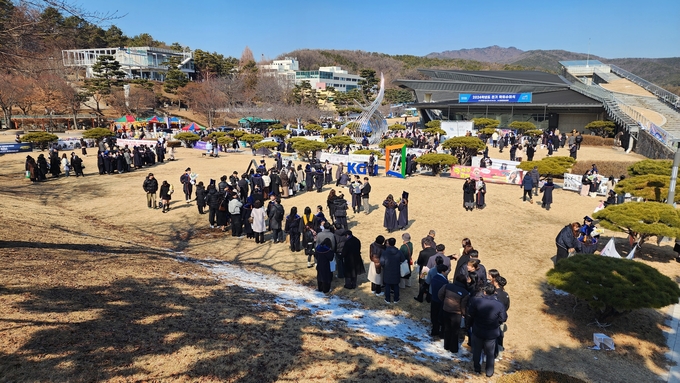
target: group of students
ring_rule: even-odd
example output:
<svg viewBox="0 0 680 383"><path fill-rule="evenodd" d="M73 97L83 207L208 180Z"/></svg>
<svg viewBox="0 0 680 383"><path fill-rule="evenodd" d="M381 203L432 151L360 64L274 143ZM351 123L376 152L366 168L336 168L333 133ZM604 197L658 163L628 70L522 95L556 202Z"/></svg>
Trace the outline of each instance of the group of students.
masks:
<svg viewBox="0 0 680 383"><path fill-rule="evenodd" d="M62 171L66 177L69 177L72 170L76 177L84 176L83 170L85 167L80 157L71 151L70 160L64 152L60 157L57 149L51 149L48 154L49 158L49 163L42 152L38 157L36 161L31 155L27 155L25 163L26 178L30 179L33 182L37 182L46 181L48 172L53 178L57 178L61 175Z"/></svg>
<svg viewBox="0 0 680 383"><path fill-rule="evenodd" d="M386 304L400 303L400 290L411 286L412 275L418 275L418 294L413 298L420 303L426 301L430 304L431 336L444 338L444 348L452 353L455 360L468 353L460 347L467 334L467 346L471 348L475 373L480 373L482 360L486 360L485 373L490 377L494 372L494 363L503 349L503 340L510 303L509 295L503 290L508 281L495 269L488 270L480 261L478 251L474 249L469 238L463 238L459 256L445 254L446 246L435 243L435 231L431 230L421 241L422 250L414 257L414 246L408 233L402 234L399 248L395 238L387 238L380 234L370 246L368 279L371 283L371 290L374 295L384 298Z"/></svg>

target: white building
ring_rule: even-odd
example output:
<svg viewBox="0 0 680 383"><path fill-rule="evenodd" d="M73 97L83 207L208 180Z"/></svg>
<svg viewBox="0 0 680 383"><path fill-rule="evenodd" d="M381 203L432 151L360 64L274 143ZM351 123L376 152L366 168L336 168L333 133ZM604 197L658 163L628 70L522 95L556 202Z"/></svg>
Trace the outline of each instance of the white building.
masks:
<svg viewBox="0 0 680 383"><path fill-rule="evenodd" d="M363 79L360 76L351 74L337 66L329 67L321 67L315 71L300 71L298 61L294 58L287 57L282 60L275 60L270 64L260 66L262 73L268 74L279 78L282 85L288 86L299 85L304 81L308 81L312 87L312 89L325 90L329 87L333 87L337 92L346 92L359 87L358 82Z"/></svg>
<svg viewBox="0 0 680 383"><path fill-rule="evenodd" d="M304 81L308 81L313 89L325 90L329 87L333 87L337 92L346 92L361 87L357 84L362 79L360 76L351 74L337 66L331 67L320 67L318 71L296 71L295 83L300 84Z"/></svg>
<svg viewBox="0 0 680 383"><path fill-rule="evenodd" d="M168 68L165 63L172 57L177 57L180 61L179 69L190 77L194 73L193 56L193 52L180 52L172 50L153 47L120 47L118 48L106 48L63 50L62 55L63 61L65 66L81 67L86 69L86 78L93 77L92 66L96 63L99 56L106 55L110 55L121 64L121 70L126 72L128 78L142 78L152 80L163 81Z"/></svg>

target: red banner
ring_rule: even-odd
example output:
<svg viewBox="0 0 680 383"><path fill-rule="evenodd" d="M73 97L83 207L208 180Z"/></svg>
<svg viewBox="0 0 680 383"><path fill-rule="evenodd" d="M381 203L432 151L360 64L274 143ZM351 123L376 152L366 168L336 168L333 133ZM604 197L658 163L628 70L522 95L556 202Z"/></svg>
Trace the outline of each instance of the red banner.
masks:
<svg viewBox="0 0 680 383"><path fill-rule="evenodd" d="M451 166L450 176L453 178L458 178L463 179L470 178L476 180L480 178L483 178L485 182L509 184L519 185L522 181L523 170L518 169L510 170L485 168L469 166Z"/></svg>

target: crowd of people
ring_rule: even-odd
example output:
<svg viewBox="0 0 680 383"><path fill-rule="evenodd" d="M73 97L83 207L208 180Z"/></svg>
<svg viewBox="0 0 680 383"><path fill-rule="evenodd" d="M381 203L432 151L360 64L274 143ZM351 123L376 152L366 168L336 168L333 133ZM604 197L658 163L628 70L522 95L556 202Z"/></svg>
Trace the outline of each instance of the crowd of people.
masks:
<svg viewBox="0 0 680 383"><path fill-rule="evenodd" d="M469 238L463 239L459 255L446 255L446 245L435 243L435 231L431 230L421 241L422 250L414 257L414 247L409 233L403 233L399 247L395 238L389 238L379 235L369 247L369 269L367 275L373 294L384 298L386 304L399 304L401 289L412 287L412 280L418 279L418 292L414 299L421 303L426 301L430 304L431 337L444 339L444 348L453 354L454 359L459 359L469 353L460 346L467 335L467 346L471 349L475 372L481 372L482 353L486 362L486 375L490 377L494 372L494 363L503 349L503 337L510 301L508 294L503 290L508 281L494 269L489 270L480 262L478 251L474 249Z"/></svg>

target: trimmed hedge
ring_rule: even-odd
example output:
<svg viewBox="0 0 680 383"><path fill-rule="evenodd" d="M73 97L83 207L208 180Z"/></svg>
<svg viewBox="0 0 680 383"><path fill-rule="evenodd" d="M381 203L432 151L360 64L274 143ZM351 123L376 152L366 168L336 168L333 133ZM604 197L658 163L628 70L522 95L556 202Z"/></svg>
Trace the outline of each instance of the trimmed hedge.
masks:
<svg viewBox="0 0 680 383"><path fill-rule="evenodd" d="M597 166L599 174L608 177L613 174L616 179L621 175L629 176L628 168L638 161L599 161L578 161L572 166L571 173L574 174L583 174L591 168L594 162Z"/></svg>
<svg viewBox="0 0 680 383"><path fill-rule="evenodd" d="M615 146L615 138L604 138L599 136L589 135L582 135L583 139L580 145L589 146Z"/></svg>

